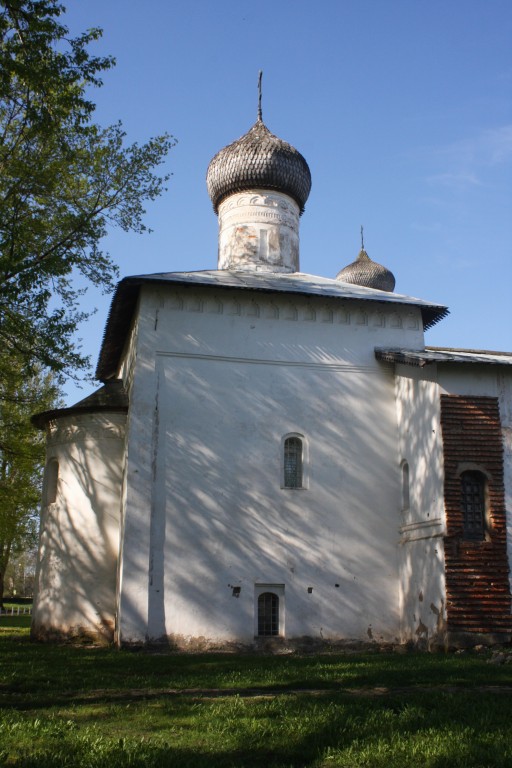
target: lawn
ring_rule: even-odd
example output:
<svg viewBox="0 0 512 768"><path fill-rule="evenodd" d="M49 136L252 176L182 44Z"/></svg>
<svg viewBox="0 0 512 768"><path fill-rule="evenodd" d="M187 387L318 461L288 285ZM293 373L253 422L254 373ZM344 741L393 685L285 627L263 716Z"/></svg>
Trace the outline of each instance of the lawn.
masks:
<svg viewBox="0 0 512 768"><path fill-rule="evenodd" d="M0 766L67 766L120 768L126 766L263 767L267 768L344 766L352 768L399 768L414 765L453 768L512 766L512 664L489 664L489 654L439 655L415 654L334 654L303 656L283 656L207 654L190 655L65 645L53 646L31 644L24 629L14 635L5 630L3 618L0 624Z"/></svg>
<svg viewBox="0 0 512 768"><path fill-rule="evenodd" d="M5 601L3 608L6 614L0 613L0 638L8 634L18 634L20 629L29 630L31 622L31 614L30 616L31 605L16 603Z"/></svg>

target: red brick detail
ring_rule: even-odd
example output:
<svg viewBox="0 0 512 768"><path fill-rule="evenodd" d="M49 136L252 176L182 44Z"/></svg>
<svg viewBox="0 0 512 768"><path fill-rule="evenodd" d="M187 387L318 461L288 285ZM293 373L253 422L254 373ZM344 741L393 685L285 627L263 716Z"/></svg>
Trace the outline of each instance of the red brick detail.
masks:
<svg viewBox="0 0 512 768"><path fill-rule="evenodd" d="M444 496L447 530L445 538L445 562L447 625L448 631L490 633L508 633L512 631L511 600L506 539L506 519L503 465L503 447L498 398L441 395L441 420L444 454ZM463 464L475 464L488 478L489 525L485 541L466 541L463 537L463 517L461 509L461 490L460 471Z"/></svg>

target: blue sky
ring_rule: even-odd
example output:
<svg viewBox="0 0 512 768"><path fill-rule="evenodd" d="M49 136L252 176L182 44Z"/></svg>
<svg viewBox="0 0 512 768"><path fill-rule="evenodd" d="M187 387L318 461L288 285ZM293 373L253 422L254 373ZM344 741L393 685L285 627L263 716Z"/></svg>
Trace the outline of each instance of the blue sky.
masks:
<svg viewBox="0 0 512 768"><path fill-rule="evenodd" d="M310 167L314 185L301 222L301 271L331 277L356 258L360 245L360 225L364 225L365 247L371 258L394 271L397 292L448 305L451 315L425 334L429 345L512 351L512 3L508 0L362 0L260 0L256 3L204 0L106 0L68 1L64 20L73 35L96 25L104 29L103 38L91 50L116 56L117 67L104 75L104 87L94 93L97 122L105 124L121 120L131 142L167 131L178 139L165 167L173 174L164 197L148 208L146 223L155 231L144 236L112 231L104 243L124 275L217 268L217 221L206 192L205 175L209 161L218 150L247 131L256 119L258 69L263 69L263 118L269 129L301 150ZM95 365L110 299L89 290L85 302L99 311L80 331L84 347ZM81 392L71 385L65 390L69 405L93 389L86 384Z"/></svg>

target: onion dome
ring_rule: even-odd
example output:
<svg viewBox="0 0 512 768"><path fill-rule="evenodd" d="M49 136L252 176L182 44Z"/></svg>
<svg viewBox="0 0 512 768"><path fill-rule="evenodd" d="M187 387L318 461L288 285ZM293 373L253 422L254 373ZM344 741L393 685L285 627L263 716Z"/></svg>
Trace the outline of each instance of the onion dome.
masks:
<svg viewBox="0 0 512 768"><path fill-rule="evenodd" d="M302 214L311 188L311 174L306 160L295 148L270 132L259 115L257 121L248 132L236 141L220 150L210 162L207 172L207 189L216 213L221 202L230 195L252 189L268 189L287 194L296 201Z"/></svg>
<svg viewBox="0 0 512 768"><path fill-rule="evenodd" d="M389 292L393 292L395 285L395 278L392 272L385 267L371 260L364 248L362 247L356 260L342 269L336 276L336 280L348 283Z"/></svg>

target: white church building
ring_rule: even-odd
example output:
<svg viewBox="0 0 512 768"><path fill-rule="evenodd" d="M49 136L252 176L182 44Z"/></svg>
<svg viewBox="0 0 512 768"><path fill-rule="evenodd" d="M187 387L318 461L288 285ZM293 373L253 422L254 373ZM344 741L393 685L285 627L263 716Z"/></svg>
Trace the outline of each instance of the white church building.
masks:
<svg viewBox="0 0 512 768"><path fill-rule="evenodd" d="M299 272L299 222L311 188L310 170L300 152L267 130L260 113L252 129L212 158L206 184L219 220L218 270L140 275L121 280L112 301L97 369L100 389L74 406L36 415L32 421L47 434L47 455L32 633L38 640L85 634L122 644L165 642L176 648L299 647L301 643L358 641L452 646L510 640L512 633L510 570L512 546L512 354L425 347L424 332L448 314L445 306L394 292L395 278L364 251L333 279Z"/></svg>

